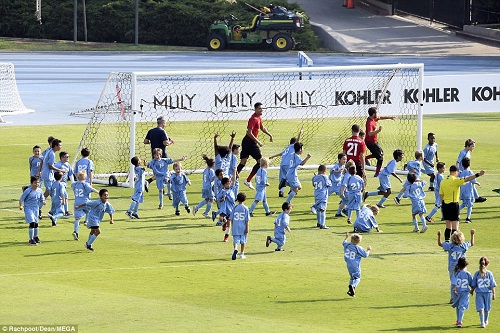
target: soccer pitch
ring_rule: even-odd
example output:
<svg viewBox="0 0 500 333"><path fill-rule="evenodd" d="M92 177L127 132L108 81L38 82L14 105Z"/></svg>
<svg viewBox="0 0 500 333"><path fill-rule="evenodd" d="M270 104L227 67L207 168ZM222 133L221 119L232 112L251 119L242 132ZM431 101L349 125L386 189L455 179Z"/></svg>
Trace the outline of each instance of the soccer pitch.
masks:
<svg viewBox="0 0 500 333"><path fill-rule="evenodd" d="M195 218L181 209L181 216L176 216L167 197L163 210L158 210L158 196L154 183L139 210L140 220L129 220L124 213L129 206L133 189L108 187L111 202L115 209L115 224L110 226L107 214L101 225L102 233L94 243L95 253L90 253L83 247L88 233L81 225L79 242L72 239L73 218L60 219L58 227L51 227L47 216L40 221L40 246L29 246L24 214L17 208L22 187L28 183L28 159L35 144L45 148L48 134L63 140L63 149L73 157L85 128L82 124L56 127L47 126L27 127L4 127L0 153L3 159L0 169L2 180L0 195L0 326L19 325L78 325L79 332L348 332L389 332L396 331L437 332L454 328L455 311L449 304L449 281L447 269L447 255L437 244L436 231L446 228L438 217L425 234L412 233L411 204L407 198L398 207L391 196L376 218L383 233L364 234L361 246L373 246L371 257L362 260L362 276L355 299L346 294L349 278L343 257L342 243L346 231L352 231L345 218L334 218L338 202L336 196L330 197L327 218L328 231L316 229L316 217L308 210L314 200L311 179L314 170L304 170L298 173L304 187L292 202L293 208L285 252L274 252L274 244L265 248L266 235L273 235L273 217L266 217L262 205L258 205L251 220L245 260L231 261L232 244L222 242L223 232L199 212ZM467 138L476 139L476 149L472 152L471 169L476 172L483 168L487 174L479 179L478 192L489 200L474 205L471 224L461 223L460 228L470 241L470 229L476 229L476 244L467 253L470 273L476 272L480 256L489 256L491 270L500 282L500 247L499 242L500 196L491 190L500 187L500 143L497 137L500 126L500 113L485 114L449 114L424 117L424 146L427 132L435 132L440 161L446 162L447 168L454 163ZM263 148L264 157L280 152L292 134L277 128L273 135L280 140ZM277 196L277 171L270 171L270 186L267 192L271 209L279 212L283 200ZM191 207L201 201L201 175L189 175L193 185L187 189ZM464 327L471 331L480 330L474 299L464 317ZM488 327L490 331L500 331L500 309L494 300ZM173 128L167 128L180 148L183 139L190 140L186 132L181 140ZM374 191L379 184L369 171L367 190ZM252 204L254 192L243 186L239 188L247 194L246 206ZM427 211L433 208L434 194L427 191ZM400 190L400 184L392 178L394 193ZM375 204L380 198L369 197L367 203ZM405 152L406 160L413 159L413 152ZM386 163L391 159L392 151L386 151ZM304 153L316 154L305 146Z"/></svg>

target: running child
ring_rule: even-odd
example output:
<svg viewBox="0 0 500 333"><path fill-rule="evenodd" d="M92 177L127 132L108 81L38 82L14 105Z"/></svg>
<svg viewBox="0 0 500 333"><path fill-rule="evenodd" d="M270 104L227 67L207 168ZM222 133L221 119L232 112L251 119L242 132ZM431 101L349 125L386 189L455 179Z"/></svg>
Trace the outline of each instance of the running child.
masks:
<svg viewBox="0 0 500 333"><path fill-rule="evenodd" d="M170 175L167 165L186 160L186 155L178 159L166 158L161 157L163 153L162 148L155 148L153 151L155 158L148 163L147 167L153 170L153 173L156 179L156 183L158 190L159 204L158 209L163 209L163 200L165 184L170 180L168 178Z"/></svg>
<svg viewBox="0 0 500 333"><path fill-rule="evenodd" d="M454 269L454 272L452 277L453 299L452 307L456 309L456 327L460 328L463 324L464 311L469 308L470 294L470 287L472 283L472 277L470 273L466 270L468 263L465 257L458 258L457 264Z"/></svg>
<svg viewBox="0 0 500 333"><path fill-rule="evenodd" d="M67 188L68 186L67 181L71 179L72 180L74 179L74 175L72 166L70 165L69 160L70 155L65 151L61 151L59 154L60 161L55 164L55 167L66 171L63 175L61 181L61 183L65 186L66 190L66 196L67 194ZM69 203L67 195L65 199L64 210L64 217L69 217L74 215L69 212Z"/></svg>
<svg viewBox="0 0 500 333"><path fill-rule="evenodd" d="M51 209L48 215L52 223L52 226L57 226L57 219L63 217L65 212L64 210L65 204L67 200L68 194L67 196L66 186L62 182L63 173L58 172L54 172L54 178L55 180L51 188Z"/></svg>
<svg viewBox="0 0 500 333"><path fill-rule="evenodd" d="M144 176L145 169L142 165L142 161L139 157L135 156L131 159L131 163L134 167L134 176L135 174L134 192L131 198L131 203L128 209L125 214L132 219L141 219L138 215L138 211L140 203L144 202L144 194L145 186L144 188L145 178L145 174Z"/></svg>
<svg viewBox="0 0 500 333"><path fill-rule="evenodd" d="M40 241L38 236L39 232L38 227L38 220L39 216L38 213L40 205L45 205L45 198L43 192L39 187L40 183L39 177L35 176L30 176L30 182L31 186L25 189L20 198L19 203L19 209L22 210L24 209L25 218L25 222L29 224L28 235L29 233L29 245L36 246Z"/></svg>
<svg viewBox="0 0 500 333"><path fill-rule="evenodd" d="M341 196L347 198L347 223L351 224L352 211L356 211L356 218L359 217L359 212L363 197L362 193L364 189L365 185L364 181L360 176L356 174L356 166L351 166L348 170L348 175L344 178L341 189Z"/></svg>
<svg viewBox="0 0 500 333"><path fill-rule="evenodd" d="M338 156L338 162L331 167L329 177L331 184L333 185L328 188L328 196L331 196L333 194L337 194L340 198L340 192L342 180L344 175L345 175L347 158L345 154L341 153ZM343 207L342 207L342 201L341 201L337 212L335 217L343 217L342 212Z"/></svg>
<svg viewBox="0 0 500 333"><path fill-rule="evenodd" d="M286 184L291 188L290 192L286 201L289 202L297 195L298 191L302 189L301 184L298 178L298 168L303 165L305 165L311 156L309 153L303 161L300 156L303 151L303 144L297 141L294 145L294 153L290 160L289 166L290 166L287 172L286 179Z"/></svg>
<svg viewBox="0 0 500 333"><path fill-rule="evenodd" d="M313 206L312 205L311 210L317 217L317 227L321 229L330 229L326 224L326 212L328 201L328 195L329 189L332 185L331 181L326 174L326 166L322 164L318 168L318 174L312 177L312 183L314 190L314 196L315 202Z"/></svg>
<svg viewBox="0 0 500 333"><path fill-rule="evenodd" d="M188 185L190 186L191 184L190 180L182 170L182 164L179 162L175 162L173 165L174 173L170 176L171 190L173 194L173 206L175 210L175 215L180 216L179 206L181 202L183 204L187 213L192 213L190 208L186 193L186 189Z"/></svg>
<svg viewBox="0 0 500 333"><path fill-rule="evenodd" d="M75 217L74 226L74 232L72 233L74 240L79 240L79 224L82 217L86 216L89 211L89 207L84 206L78 209L76 207L90 201L90 196L92 192L100 193L89 184L86 180L87 176L85 170L77 173L77 181L71 184L73 191L75 200L74 205L74 219ZM84 224L86 224L86 217Z"/></svg>
<svg viewBox="0 0 500 333"><path fill-rule="evenodd" d="M221 191L217 195L217 200L220 206L219 213L219 221L222 226L222 230L226 232L225 233L223 241L227 242L229 237L230 229L231 222L230 217L235 205L236 198L234 194L233 183L229 178L225 177L221 181L222 187Z"/></svg>
<svg viewBox="0 0 500 333"><path fill-rule="evenodd" d="M89 159L90 154L90 150L88 148L84 148L81 150L81 154L82 158L81 158L77 161L73 170L77 173L81 171L85 171L87 174L87 178L86 180L91 186L93 182L93 177L94 165L93 161Z"/></svg>
<svg viewBox="0 0 500 333"><path fill-rule="evenodd" d="M41 150L40 146L36 145L33 148L33 156L29 156L29 161L30 177L33 176L40 177L41 175L41 169L43 161L42 155L41 154Z"/></svg>
<svg viewBox="0 0 500 333"><path fill-rule="evenodd" d="M277 244L275 251L286 251L282 247L286 244L286 231L290 233L292 232L289 226L290 222L290 214L292 210L292 205L288 202L284 202L282 205L282 212L276 218L274 222L274 237L267 236L266 243L267 248L273 242Z"/></svg>
<svg viewBox="0 0 500 333"><path fill-rule="evenodd" d="M248 208L244 204L246 197L245 193L239 192L237 198L238 204L234 208L230 215L230 219L232 222L232 231L234 250L232 256L232 260L236 260L238 252L238 244L240 244L240 259L246 259L244 252L248 234L249 230L249 226L250 214Z"/></svg>
<svg viewBox="0 0 500 333"><path fill-rule="evenodd" d="M378 224L375 217L379 212L379 207L375 205L364 205L361 209L358 217L355 221L353 225L355 233L367 233L371 231L371 229L376 229L377 232L383 232L379 228Z"/></svg>
<svg viewBox="0 0 500 333"><path fill-rule="evenodd" d="M344 260L345 260L350 278L347 294L352 297L356 296L355 295L355 288L359 285L361 277L361 265L360 267L361 258L367 258L373 248L369 245L366 250L366 251L359 245L362 239L362 236L356 233L351 235L347 231L344 242L343 240L344 256ZM350 237L350 243L346 240Z"/></svg>
<svg viewBox="0 0 500 333"><path fill-rule="evenodd" d="M460 186L460 198L462 202L459 207L459 210L461 210L465 207L467 207L467 213L465 221L467 223L471 223L471 215L474 204L475 199L474 194L474 188L475 184L480 185L475 178L470 181ZM474 172L470 170L470 159L467 157L463 157L461 164L464 169L458 174L458 178L465 178L469 176L474 175Z"/></svg>
<svg viewBox="0 0 500 333"><path fill-rule="evenodd" d="M255 178L256 183L255 188L256 186L256 192L254 200L249 210L250 216L253 217L253 212L260 201L262 201L263 206L265 210L266 216L270 216L275 214L275 211L270 211L269 206L267 202L267 198L266 189L269 186L267 174L267 169L269 165L269 160L263 156L260 160L260 167L257 171Z"/></svg>
<svg viewBox="0 0 500 333"><path fill-rule="evenodd" d="M393 158L381 171L378 176L380 185L378 188L378 191L369 192L365 192L363 199L364 202L367 197L371 196L382 195L382 197L376 205L380 208L385 208L384 204L385 202L392 192L391 191L391 184L390 179L391 175L397 179L398 179L401 184L402 182L401 178L396 174L397 164L399 162L403 159L404 155L403 151L398 149L393 152Z"/></svg>
<svg viewBox="0 0 500 333"><path fill-rule="evenodd" d="M414 226L413 232L425 233L428 228L424 215L427 211L425 205L424 198L426 197L424 187L427 183L418 179L415 173L408 173L407 178L407 183L405 183L405 197L409 197L411 201L412 205L412 219ZM422 225L421 231L418 226L417 218L415 217L418 215L421 221Z"/></svg>
<svg viewBox="0 0 500 333"><path fill-rule="evenodd" d="M96 239L100 234L100 223L101 223L105 213L108 213L110 217L110 224L114 224L113 217L114 209L108 200L109 194L107 189L101 189L99 192L99 199L94 201L89 201L75 207L77 210L85 206L89 208L87 227L90 229L90 232L88 240L85 244L85 248L90 251L94 252L92 245Z"/></svg>
<svg viewBox="0 0 500 333"><path fill-rule="evenodd" d="M430 177L429 184L429 191L434 191L435 169L435 163L439 162L438 155L438 145L435 141L435 134L431 132L427 136L428 140L428 144L424 147L423 152L423 165L424 173Z"/></svg>
<svg viewBox="0 0 500 333"><path fill-rule="evenodd" d="M193 215L196 215L199 209L203 207L206 203L206 208L204 213L202 215L206 218L210 218L209 213L212 207L214 198L215 198L214 191L214 183L215 177L214 166L215 160L210 158L203 154L203 158L206 162L207 166L203 172L202 177L202 201L198 205L193 208Z"/></svg>
<svg viewBox="0 0 500 333"><path fill-rule="evenodd" d="M475 290L476 294L475 302L476 306L476 310L479 314L480 324L483 329L488 323L489 313L491 309L491 300L495 300L495 291L496 283L493 275L491 271L487 270L489 263L488 258L483 256L479 261L479 270L475 272L472 282L470 292L472 296Z"/></svg>
<svg viewBox="0 0 500 333"><path fill-rule="evenodd" d="M273 159L273 158L281 156L280 168L279 175L279 182L278 186L279 192L279 197L284 197L284 192L286 185L286 177L289 166L290 160L294 153L294 145L296 142L300 142L300 138L303 132L303 128L301 128L298 133L297 137L291 137L289 144L282 152L269 157L269 160Z"/></svg>
<svg viewBox="0 0 500 333"><path fill-rule="evenodd" d="M435 205L430 214L425 217L425 218L428 223L432 223L434 221L433 217L441 207L441 200L439 192L440 188L441 181L444 179L445 163L443 162L438 162L436 166L437 170L437 173L435 177L434 185L435 201Z"/></svg>
<svg viewBox="0 0 500 333"><path fill-rule="evenodd" d="M451 281L454 269L457 264L458 258L465 257L468 249L474 245L474 240L475 230L471 228L470 232L471 238L471 242L465 242L465 237L463 233L458 230L454 232L451 236L451 242L441 242L441 230L438 230L437 234L438 236L438 246L442 247L444 251L448 251L448 268L450 280ZM453 287L450 290L451 297L450 304L453 302L453 294L454 296Z"/></svg>
<svg viewBox="0 0 500 333"><path fill-rule="evenodd" d="M415 152L415 160L410 161L407 163L406 170L407 168L409 174L412 173L416 175L417 179L419 179L421 174L422 169L423 153L420 149ZM403 185L403 187L398 194L394 199L394 200L398 205L400 204L400 200L404 193L408 184L408 179Z"/></svg>

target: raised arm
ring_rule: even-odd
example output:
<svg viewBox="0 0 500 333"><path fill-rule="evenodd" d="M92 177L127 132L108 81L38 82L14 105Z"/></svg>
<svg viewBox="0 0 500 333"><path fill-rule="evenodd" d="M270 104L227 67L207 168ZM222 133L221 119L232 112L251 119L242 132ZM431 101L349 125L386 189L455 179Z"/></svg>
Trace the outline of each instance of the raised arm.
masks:
<svg viewBox="0 0 500 333"><path fill-rule="evenodd" d="M214 136L214 156L217 156L218 152L218 145L219 147L218 141L219 133L215 133Z"/></svg>
<svg viewBox="0 0 500 333"><path fill-rule="evenodd" d="M475 236L475 229L471 229L470 231L471 237L471 242L470 240L471 246L474 246Z"/></svg>
<svg viewBox="0 0 500 333"><path fill-rule="evenodd" d="M438 246L442 247L441 236L441 230L438 230L437 235L438 236L437 239Z"/></svg>

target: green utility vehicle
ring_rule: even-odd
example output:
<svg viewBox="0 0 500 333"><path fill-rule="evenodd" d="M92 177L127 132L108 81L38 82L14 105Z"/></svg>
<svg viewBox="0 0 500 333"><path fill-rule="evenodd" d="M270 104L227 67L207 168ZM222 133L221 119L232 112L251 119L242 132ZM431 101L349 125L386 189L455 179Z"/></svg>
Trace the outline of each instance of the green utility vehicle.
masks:
<svg viewBox="0 0 500 333"><path fill-rule="evenodd" d="M295 32L303 29L305 16L303 13L295 12L286 9L285 7L272 5L258 9L253 6L246 4L260 13L253 18L251 25L244 26L237 24L238 18L231 14L225 19L221 21L217 20L209 27L209 36L207 42L207 48L212 51L219 51L224 49L232 44L271 44L275 51L285 52L294 48L296 44L295 39L291 36Z"/></svg>

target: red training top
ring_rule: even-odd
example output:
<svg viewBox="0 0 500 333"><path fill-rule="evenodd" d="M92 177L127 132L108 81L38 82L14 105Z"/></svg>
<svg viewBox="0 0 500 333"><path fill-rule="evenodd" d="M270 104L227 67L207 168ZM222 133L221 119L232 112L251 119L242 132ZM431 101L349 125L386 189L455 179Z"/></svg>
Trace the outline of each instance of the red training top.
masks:
<svg viewBox="0 0 500 333"><path fill-rule="evenodd" d="M364 141L358 136L353 136L347 139L346 139L343 145L343 151L345 151L347 156L347 160L352 159L355 163L357 165L361 165L361 155L365 153L366 151L366 146Z"/></svg>
<svg viewBox="0 0 500 333"><path fill-rule="evenodd" d="M377 141L377 134L370 136L369 133L377 130L377 122L380 118L371 119L369 116L366 121L366 131L365 142L371 144L375 144Z"/></svg>
<svg viewBox="0 0 500 333"><path fill-rule="evenodd" d="M259 131L262 125L262 118L254 113L250 118L248 121L247 129L250 129L253 135L257 138L259 133Z"/></svg>

